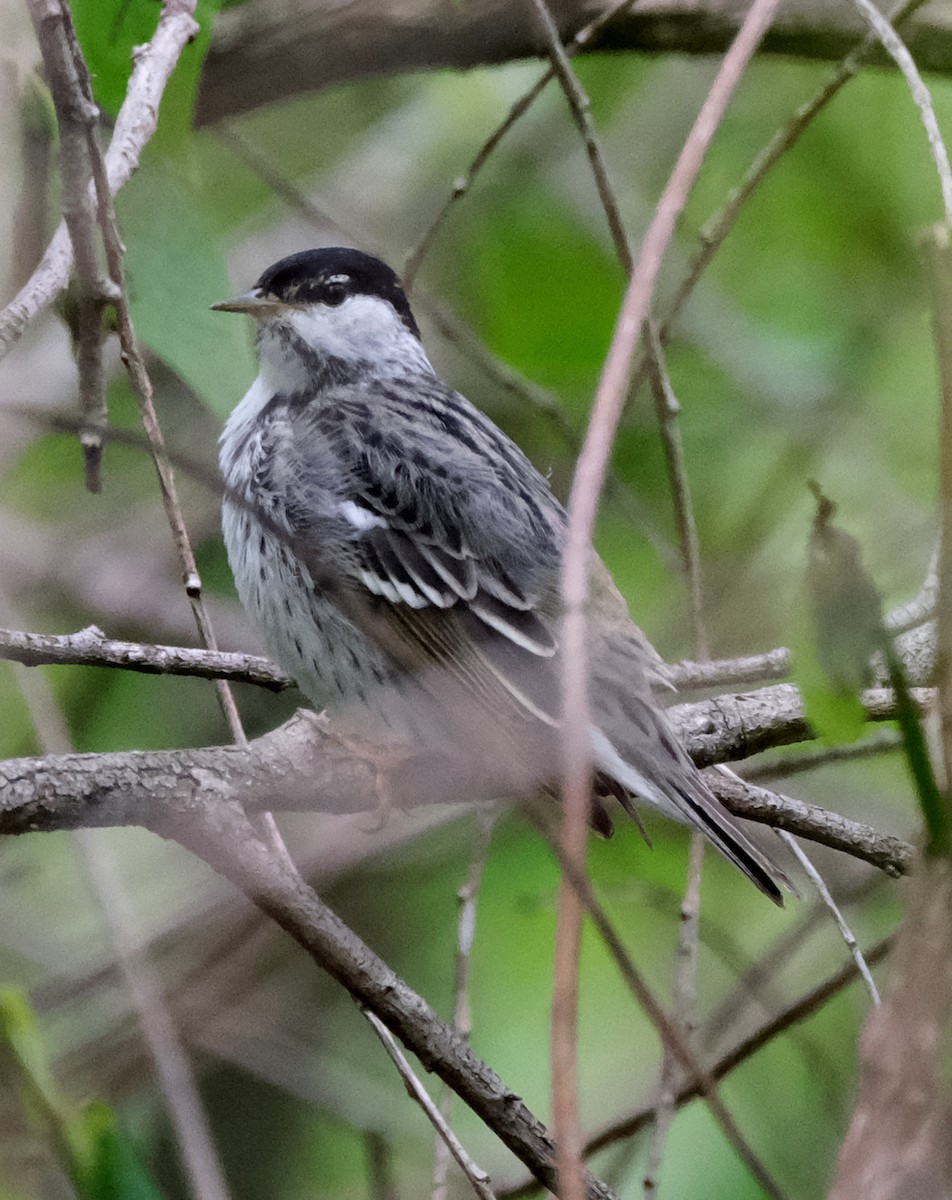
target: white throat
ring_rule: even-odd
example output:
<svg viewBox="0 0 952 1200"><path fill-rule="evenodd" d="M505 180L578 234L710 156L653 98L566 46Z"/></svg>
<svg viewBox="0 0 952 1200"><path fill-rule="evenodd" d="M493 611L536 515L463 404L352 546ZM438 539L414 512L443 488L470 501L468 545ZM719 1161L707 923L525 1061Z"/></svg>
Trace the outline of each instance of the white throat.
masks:
<svg viewBox="0 0 952 1200"><path fill-rule="evenodd" d="M381 298L367 295L352 295L335 308L320 303L288 310L262 323L258 337L261 377L276 391L296 391L306 389L314 383L315 363L310 354L300 352L302 345L320 360L336 360L348 366L370 367L376 376L392 376L419 373L433 374L433 368L418 338L413 335L390 304Z"/></svg>

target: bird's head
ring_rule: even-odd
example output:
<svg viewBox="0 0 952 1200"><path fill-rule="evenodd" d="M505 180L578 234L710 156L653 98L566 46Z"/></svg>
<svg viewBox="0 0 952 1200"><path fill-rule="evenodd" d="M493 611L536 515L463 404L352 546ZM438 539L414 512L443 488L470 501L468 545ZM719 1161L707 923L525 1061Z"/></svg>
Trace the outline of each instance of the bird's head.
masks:
<svg viewBox="0 0 952 1200"><path fill-rule="evenodd" d="M267 268L249 292L212 306L216 311L247 313L257 323L257 343L262 369L281 390L303 389L322 379L339 380L367 371L382 376L432 370L421 344L419 330L395 271L378 259L354 249L335 247L304 251L285 258Z"/></svg>

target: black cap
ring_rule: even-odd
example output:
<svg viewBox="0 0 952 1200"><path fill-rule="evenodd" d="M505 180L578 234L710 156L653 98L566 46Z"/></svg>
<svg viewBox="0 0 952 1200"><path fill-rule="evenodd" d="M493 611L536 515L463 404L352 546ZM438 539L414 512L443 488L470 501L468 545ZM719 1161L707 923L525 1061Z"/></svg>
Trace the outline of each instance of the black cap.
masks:
<svg viewBox="0 0 952 1200"><path fill-rule="evenodd" d="M419 339L420 332L396 273L379 259L352 248L329 247L300 252L279 260L264 272L255 285L256 289L286 303L327 303L338 304L349 295L363 295L378 296L391 304L407 328Z"/></svg>

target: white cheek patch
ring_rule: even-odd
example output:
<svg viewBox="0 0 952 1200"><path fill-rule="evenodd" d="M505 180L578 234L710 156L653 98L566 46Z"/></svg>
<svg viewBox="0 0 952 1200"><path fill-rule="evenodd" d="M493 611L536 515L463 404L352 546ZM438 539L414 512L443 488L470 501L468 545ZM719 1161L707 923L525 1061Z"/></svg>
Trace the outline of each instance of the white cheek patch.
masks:
<svg viewBox="0 0 952 1200"><path fill-rule="evenodd" d="M432 371L430 364L417 338L407 329L391 304L379 297L366 295L352 295L337 307L316 304L293 311L287 318L294 329L305 342L319 352L348 361L377 361L390 362L399 359L408 367Z"/></svg>

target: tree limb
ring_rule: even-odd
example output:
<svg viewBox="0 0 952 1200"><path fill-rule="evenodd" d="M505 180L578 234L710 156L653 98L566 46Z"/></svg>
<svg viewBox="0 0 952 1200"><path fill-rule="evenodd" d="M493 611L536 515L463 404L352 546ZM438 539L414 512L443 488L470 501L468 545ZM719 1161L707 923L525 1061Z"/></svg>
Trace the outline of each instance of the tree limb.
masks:
<svg viewBox="0 0 952 1200"><path fill-rule="evenodd" d="M335 734L329 723L302 711L280 728L252 741L247 748L227 746L188 750L120 752L13 759L0 763L0 835L102 826L142 825L154 829L163 821L175 824L195 817L208 804L239 802L248 813L272 810L353 814L372 811L379 805L376 765ZM788 684L671 709L676 725L691 755L702 765L739 758L765 748L811 738L798 691ZM739 816L776 826L858 857L894 875L908 871L913 852L906 843L820 808L717 775L711 780L726 805ZM404 808L443 802L450 796L464 796L470 802L490 799L489 785L445 759L435 773L431 758L423 756L407 765L394 780L397 802ZM889 720L895 715L890 692L875 691L865 694L871 720Z"/></svg>
<svg viewBox="0 0 952 1200"><path fill-rule="evenodd" d="M352 0L347 4L328 5L317 0L259 0L225 10L218 20L202 80L197 116L200 123L209 123L301 93L367 77L401 74L418 69L467 69L539 56L545 51L523 8L506 0L470 0L465 4L447 4L442 0ZM611 21L584 51L599 50L707 54L722 52L731 43L749 6L748 0L643 0ZM839 59L861 40L866 27L855 11L836 0L800 0L783 6L762 45L762 52L813 59ZM932 0L904 25L903 39L922 70L952 74L952 13L942 0ZM599 0L553 0L551 6L564 41L605 7Z"/></svg>
<svg viewBox="0 0 952 1200"><path fill-rule="evenodd" d="M198 806L193 819L175 824L174 838L224 875L303 946L318 966L335 978L360 1004L373 1013L417 1056L425 1067L447 1083L530 1170L545 1187L557 1191L554 1148L546 1128L492 1070L480 1060L461 1035L434 1013L430 1006L399 977L328 908L275 849L264 842L239 805L229 800ZM613 1200L614 1192L586 1171L584 1188L587 1200ZM171 834L173 829L161 822L157 831Z"/></svg>

